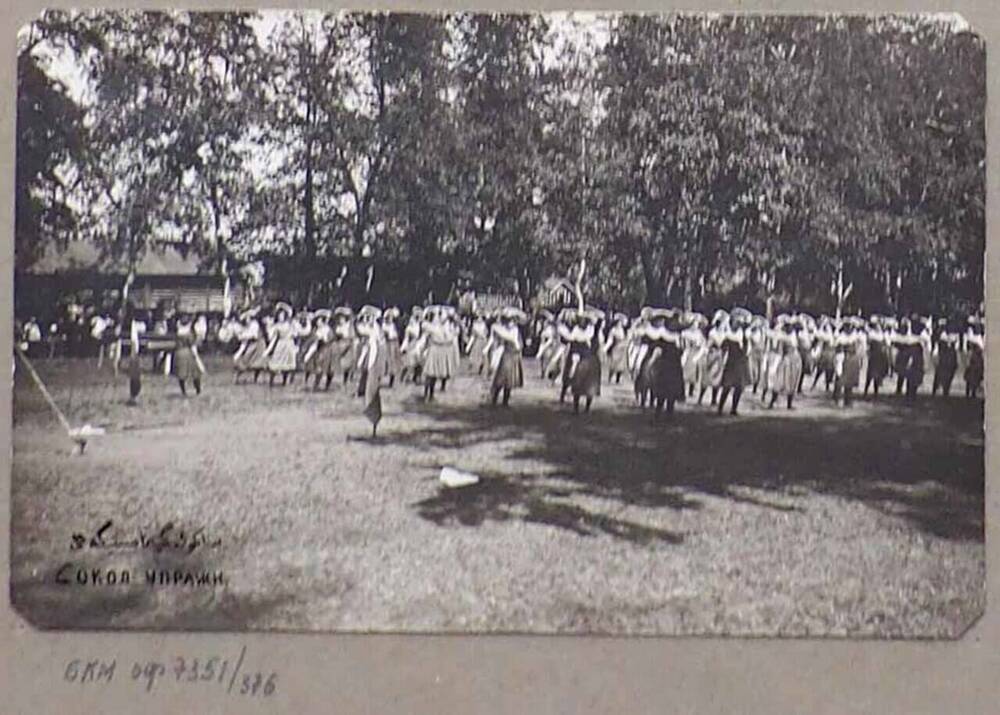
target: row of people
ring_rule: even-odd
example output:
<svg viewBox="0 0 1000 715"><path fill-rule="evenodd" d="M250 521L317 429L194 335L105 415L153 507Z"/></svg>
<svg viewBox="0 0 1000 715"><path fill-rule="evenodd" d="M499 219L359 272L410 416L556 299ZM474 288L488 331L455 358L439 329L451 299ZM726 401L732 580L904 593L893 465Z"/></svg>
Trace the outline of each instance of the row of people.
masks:
<svg viewBox="0 0 1000 715"><path fill-rule="evenodd" d="M599 311L564 311L558 316L546 315L538 355L542 378L563 375L563 396L572 386L575 368L565 366L573 357L595 355L597 363L605 363L610 381L620 382L623 373L633 376L637 401L644 406L648 398L671 412L675 401L696 395L699 405L709 389L712 403L721 413L728 399L734 415L746 387L767 396L769 407L783 394L790 408L795 395L803 392L806 377L811 375L813 389L822 377L825 388L848 407L863 378L865 395L870 390L877 394L884 380L893 372L897 377L897 392L913 400L929 365L934 364L932 394L948 395L959 366L963 365L967 397L977 396L982 384L984 339L982 318L974 315L964 327L954 321L943 321L935 330L918 318L898 320L881 316L815 319L805 314L783 314L770 322L741 308L715 312L710 323L700 314L646 307L634 320L621 313L612 316L608 330L599 329L605 316ZM582 396L592 400L600 386L583 389Z"/></svg>
<svg viewBox="0 0 1000 715"><path fill-rule="evenodd" d="M880 317L835 319L788 313L770 321L739 308L715 313L710 321L695 313L647 307L634 317L587 308L542 315L537 356L541 377L560 381L559 402L572 395L574 411L589 409L600 394L603 374L618 383L624 374L631 377L637 404L671 414L676 403L690 398L701 404L710 391L712 405L721 413L727 406L736 415L745 390L752 389L769 408L782 398L789 409L811 375L814 389L820 380L847 407L862 384L876 393L891 374L897 375L897 390L912 399L924 379L927 365L934 364L933 392L947 395L959 367L963 366L967 396L977 396L983 380L983 324L978 316L961 325L948 321L933 330L921 321ZM301 371L316 389L329 389L333 380L358 374L358 395L405 379L422 382L425 400L432 401L458 371L464 355L474 373L487 376L491 404L509 405L512 391L524 385L523 351L530 318L520 309L510 308L476 316L464 326L453 306L414 307L403 326L399 309L367 306L355 313L346 307L295 313L289 304L279 302L268 315L255 308L222 325L218 337L233 346L234 380L267 373L270 385L291 383ZM202 338L191 315L178 319L175 371L184 392L189 381L199 393L204 368L196 349Z"/></svg>

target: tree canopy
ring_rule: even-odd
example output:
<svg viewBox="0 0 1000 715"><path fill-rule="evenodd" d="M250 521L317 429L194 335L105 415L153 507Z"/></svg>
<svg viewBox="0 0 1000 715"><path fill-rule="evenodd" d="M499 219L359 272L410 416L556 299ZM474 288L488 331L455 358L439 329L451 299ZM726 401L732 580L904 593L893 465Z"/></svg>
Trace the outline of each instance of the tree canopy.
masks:
<svg viewBox="0 0 1000 715"><path fill-rule="evenodd" d="M517 293L527 301L550 276L563 276L587 260L586 292L595 300L626 309L647 301L707 309L724 302L878 311L976 309L982 304L985 237L985 49L979 37L954 22L929 16L493 15L484 14L90 12L47 12L22 32L18 60L16 267L27 270L48 245L88 239L108 256L133 262L166 241L202 256L206 269L235 272L245 262L262 260L271 283L308 301L332 301L372 285L372 295L393 303L445 298L461 287Z"/></svg>

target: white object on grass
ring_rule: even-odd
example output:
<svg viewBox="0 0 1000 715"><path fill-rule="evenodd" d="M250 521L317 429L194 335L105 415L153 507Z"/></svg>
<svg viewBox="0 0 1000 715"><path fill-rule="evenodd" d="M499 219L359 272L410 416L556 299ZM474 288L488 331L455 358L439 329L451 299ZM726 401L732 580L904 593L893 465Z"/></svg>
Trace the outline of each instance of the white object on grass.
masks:
<svg viewBox="0 0 1000 715"><path fill-rule="evenodd" d="M479 476L472 473L460 471L454 468L445 466L441 470L439 476L439 480L445 487L454 488L468 486L478 483L480 479Z"/></svg>

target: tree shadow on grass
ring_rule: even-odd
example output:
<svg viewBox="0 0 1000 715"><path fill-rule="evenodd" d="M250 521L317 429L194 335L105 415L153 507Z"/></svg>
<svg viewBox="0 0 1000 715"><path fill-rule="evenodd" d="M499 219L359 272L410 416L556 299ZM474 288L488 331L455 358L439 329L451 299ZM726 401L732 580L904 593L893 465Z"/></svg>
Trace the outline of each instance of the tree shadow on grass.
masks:
<svg viewBox="0 0 1000 715"><path fill-rule="evenodd" d="M682 509L698 508L698 493L786 512L803 508L780 501L797 490L857 500L886 514L905 518L924 533L947 539L983 542L984 462L982 401L926 397L912 406L890 397L874 402L857 402L850 411L821 405L794 412L754 410L742 417L718 416L709 411L686 406L671 420L653 424L650 412L597 407L589 414L576 415L554 404L524 403L508 409L454 405L428 407L416 402L403 406L437 422L432 427L393 434L390 443L455 452L444 464L463 466L463 452L491 443L510 441L494 472L479 485L417 504L420 515L439 523L451 517L461 523L478 524L484 520L517 518L548 523L589 523L588 532L604 531L628 539L633 532L621 525L599 526L590 515L574 513L566 504L553 505L554 496L543 483L525 482L540 471L574 483L573 493L637 506ZM760 491L774 493L775 500L761 496Z"/></svg>
<svg viewBox="0 0 1000 715"><path fill-rule="evenodd" d="M456 522L466 526L478 526L487 520L502 521L517 519L530 523L555 527L568 530L580 536L592 536L602 533L640 544L660 543L677 544L683 542L683 535L595 512L558 500L573 496L574 491L538 485L532 478L513 478L498 474L481 475L480 483L455 489L442 488L438 495L418 502L415 506L422 517L442 526Z"/></svg>

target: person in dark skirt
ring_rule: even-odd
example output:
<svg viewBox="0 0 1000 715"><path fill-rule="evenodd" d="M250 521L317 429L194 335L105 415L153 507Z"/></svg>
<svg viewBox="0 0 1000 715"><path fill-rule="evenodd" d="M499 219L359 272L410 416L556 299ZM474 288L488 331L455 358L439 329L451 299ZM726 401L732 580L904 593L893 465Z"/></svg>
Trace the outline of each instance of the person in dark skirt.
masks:
<svg viewBox="0 0 1000 715"><path fill-rule="evenodd" d="M126 303L122 310L120 326L123 336L127 333L129 354L127 369L129 380L129 397L127 404L131 406L136 405L142 388L142 380L140 352L140 335L144 332L145 326L131 303Z"/></svg>
<svg viewBox="0 0 1000 715"><path fill-rule="evenodd" d="M944 321L936 341L933 351L933 356L935 360L935 369L932 390L932 395L936 395L940 389L942 395L946 397L950 395L951 386L958 366L958 348L961 337L957 325L953 322Z"/></svg>
<svg viewBox="0 0 1000 715"><path fill-rule="evenodd" d="M670 310L654 310L650 317L651 326L647 330L644 337L649 349L641 369L646 375L645 379L654 409L654 420L659 419L665 409L669 419L674 413L675 403L685 399L685 385L683 369L681 361L684 343L682 333L687 326L681 313Z"/></svg>
<svg viewBox="0 0 1000 715"><path fill-rule="evenodd" d="M197 340L190 315L182 314L177 317L176 340L173 361L173 370L183 396L187 396L187 382L193 384L196 394L200 395L202 390L201 378L203 373L203 368L196 344Z"/></svg>
<svg viewBox="0 0 1000 715"><path fill-rule="evenodd" d="M873 395L878 396L883 380L888 376L890 365L890 354L888 337L884 330L881 316L872 315L869 320L867 331L867 365L864 390L866 396L871 388Z"/></svg>
<svg viewBox="0 0 1000 715"><path fill-rule="evenodd" d="M502 406L508 407L512 390L523 387L522 339L519 326L527 322L527 315L517 308L508 307L503 309L491 328L490 343L490 366L492 377L490 393L492 406L496 406L502 393Z"/></svg>
<svg viewBox="0 0 1000 715"><path fill-rule="evenodd" d="M589 412L594 397L599 396L601 389L601 364L596 343L598 316L595 312L584 310L575 312L573 316L573 326L568 335L568 353L563 370L563 384L560 402L564 399L567 390L571 392L573 397L574 413L578 413L581 397L585 402L585 409Z"/></svg>
<svg viewBox="0 0 1000 715"><path fill-rule="evenodd" d="M821 316L818 327L814 335L814 377L812 386L814 390L821 377L824 379L824 389L828 392L835 384L835 372L836 350L834 345L836 336L832 319L827 316Z"/></svg>
<svg viewBox="0 0 1000 715"><path fill-rule="evenodd" d="M894 338L894 346L897 350L896 365L898 379L897 394L905 387L906 402L915 402L916 395L924 376L924 352L922 343L919 335L915 334L913 325L911 321L901 321L901 332Z"/></svg>
<svg viewBox="0 0 1000 715"><path fill-rule="evenodd" d="M335 375L339 373L342 377L342 383L345 387L354 371L358 354L355 349L356 335L354 327L354 312L346 306L339 306L333 310L333 333L330 346L331 354L331 369Z"/></svg>
<svg viewBox="0 0 1000 715"><path fill-rule="evenodd" d="M897 375L896 395L902 395L906 384L906 371L913 345L915 341L911 339L911 326L908 318L904 317L899 319L897 328L891 337L894 359L892 364L893 372Z"/></svg>
<svg viewBox="0 0 1000 715"><path fill-rule="evenodd" d="M319 391L321 383L325 378L324 391L329 391L331 384L336 373L333 346L334 333L330 323L332 312L327 309L316 310L313 316L314 327L309 347L304 355L303 366L307 375L312 375L314 379L313 391Z"/></svg>
<svg viewBox="0 0 1000 715"><path fill-rule="evenodd" d="M810 314L800 313L794 317L796 322L795 328L798 346L802 367L797 390L797 394L803 394L805 377L813 373L814 367L814 361L812 356L814 335L816 328L816 321Z"/></svg>
<svg viewBox="0 0 1000 715"><path fill-rule="evenodd" d="M969 317L969 325L964 339L966 358L966 364L964 375L966 385L965 392L966 397L971 398L977 397L984 378L984 338L982 317L977 316Z"/></svg>
<svg viewBox="0 0 1000 715"><path fill-rule="evenodd" d="M750 373L747 352L747 342L746 329L752 317L750 312L741 308L734 308L730 317L730 327L722 346L725 357L721 384L722 388L717 408L718 414L722 415L727 398L732 397L730 415L737 416L740 399L745 387L750 384Z"/></svg>

